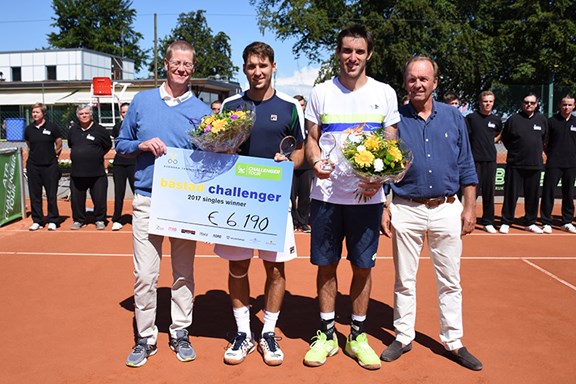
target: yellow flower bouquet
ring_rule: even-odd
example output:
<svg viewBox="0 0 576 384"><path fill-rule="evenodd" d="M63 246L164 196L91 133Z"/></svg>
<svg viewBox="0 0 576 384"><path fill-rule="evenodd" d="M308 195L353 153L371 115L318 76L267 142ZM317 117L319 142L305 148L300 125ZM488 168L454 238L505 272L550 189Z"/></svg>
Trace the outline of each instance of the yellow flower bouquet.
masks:
<svg viewBox="0 0 576 384"><path fill-rule="evenodd" d="M348 135L343 143L342 149L342 153L354 173L358 176L372 183L377 182L383 183L388 182L399 182L404 176L413 160L413 155L410 149L398 138L388 139L381 128L374 131L364 131L364 124L348 131Z"/></svg>
<svg viewBox="0 0 576 384"><path fill-rule="evenodd" d="M253 103L244 103L234 110L226 110L220 113L211 115L204 116L196 128L193 129L190 133L191 142L197 147L204 151L226 153L236 153L239 147L248 139L255 120L255 108Z"/></svg>

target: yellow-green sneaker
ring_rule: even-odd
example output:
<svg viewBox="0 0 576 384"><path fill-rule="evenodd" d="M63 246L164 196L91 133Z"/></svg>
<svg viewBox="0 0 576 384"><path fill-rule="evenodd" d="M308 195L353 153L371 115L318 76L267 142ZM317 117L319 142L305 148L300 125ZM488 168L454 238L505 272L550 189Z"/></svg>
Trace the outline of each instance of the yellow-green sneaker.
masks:
<svg viewBox="0 0 576 384"><path fill-rule="evenodd" d="M304 365L311 367L317 367L323 365L326 361L327 357L333 356L338 353L338 343L336 334L334 332L332 339L328 341L326 334L320 331L317 331L317 335L312 338L314 340L310 346L309 350L306 354L304 358Z"/></svg>
<svg viewBox="0 0 576 384"><path fill-rule="evenodd" d="M350 338L347 339L345 350L345 353L351 357L356 359L360 366L367 369L372 370L376 370L381 368L381 364L379 356L375 352L369 345L366 333L363 333L357 336L356 340L350 340Z"/></svg>

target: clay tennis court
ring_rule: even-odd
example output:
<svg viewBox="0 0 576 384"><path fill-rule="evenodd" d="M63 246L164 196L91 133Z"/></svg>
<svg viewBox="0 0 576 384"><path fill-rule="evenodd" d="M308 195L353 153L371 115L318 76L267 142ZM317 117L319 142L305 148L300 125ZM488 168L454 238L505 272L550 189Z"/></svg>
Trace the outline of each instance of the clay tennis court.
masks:
<svg viewBox="0 0 576 384"><path fill-rule="evenodd" d="M576 359L572 348L576 343L576 236L556 230L550 235L531 234L513 227L508 235L491 235L479 230L465 237L461 271L464 291L464 343L485 364L481 372L469 371L444 357L438 335L438 319L434 277L430 261L424 254L419 271L417 333L412 351L394 363L384 363L379 371L366 371L341 351L320 368L303 367L302 359L319 322L315 288L315 269L309 262L309 235L297 233L299 258L287 264L287 292L278 326L285 362L279 367L266 367L257 351L239 366L227 366L222 362L227 336L235 327L227 291L227 264L213 255L211 245L199 243L196 264L196 297L191 341L199 356L195 362L180 363L168 346L168 336L171 275L167 240L159 285L159 352L140 369L127 368L123 363L133 344L132 251L130 225L117 232L96 231L93 224L79 231L70 231L71 220L69 202L59 201L61 213L65 220L56 232L26 230L32 222L29 217L0 228L0 297L2 313L0 319L0 383L282 383L575 383ZM394 340L392 321L393 291L393 266L390 240L382 236L376 265L367 328L371 344L378 354ZM337 307L337 327L342 348L349 330L350 305L348 295L350 272L348 262L342 261L339 272L341 294ZM254 260L250 276L252 290L253 328L257 334L261 326L264 273L261 262ZM130 211L130 201L126 201L126 211Z"/></svg>

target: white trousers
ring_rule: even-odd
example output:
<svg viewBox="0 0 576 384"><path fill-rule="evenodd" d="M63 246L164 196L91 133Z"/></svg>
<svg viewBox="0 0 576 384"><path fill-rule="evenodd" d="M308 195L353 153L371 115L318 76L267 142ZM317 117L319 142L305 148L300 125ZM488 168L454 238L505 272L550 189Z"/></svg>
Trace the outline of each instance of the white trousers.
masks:
<svg viewBox="0 0 576 384"><path fill-rule="evenodd" d="M164 237L148 233L151 198L136 194L133 200L133 228L134 268L135 282L134 287L135 317L137 329L139 336L148 338L148 344L157 344L158 329L155 323L157 307L157 289L162 253L162 244ZM172 323L169 328L170 336L176 339L176 331L189 327L192 322L194 283L194 260L196 248L196 241L173 238L169 238L171 246L171 259L173 279L171 290L171 313Z"/></svg>
<svg viewBox="0 0 576 384"><path fill-rule="evenodd" d="M416 279L420 255L427 237L430 256L435 270L440 319L440 338L447 350L454 350L462 347L463 326L462 317L462 291L460 283L460 259L462 250L461 229L461 215L463 207L459 199L452 203L445 203L433 208L396 197L390 206L392 218L391 222L393 229L393 255L395 264L394 309L394 325L396 332L396 340L406 345L415 339L416 303Z"/></svg>

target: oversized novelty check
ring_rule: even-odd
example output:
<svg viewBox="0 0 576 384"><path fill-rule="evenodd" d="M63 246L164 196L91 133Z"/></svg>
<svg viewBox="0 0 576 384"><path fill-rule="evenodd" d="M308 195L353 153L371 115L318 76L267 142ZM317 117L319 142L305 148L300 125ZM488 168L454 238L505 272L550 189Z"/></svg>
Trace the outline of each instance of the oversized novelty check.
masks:
<svg viewBox="0 0 576 384"><path fill-rule="evenodd" d="M282 251L284 247L289 209L290 195L293 166L292 162L277 162L267 159L190 150L169 147L167 154L155 159L149 230L152 234L251 248L274 251Z"/></svg>

